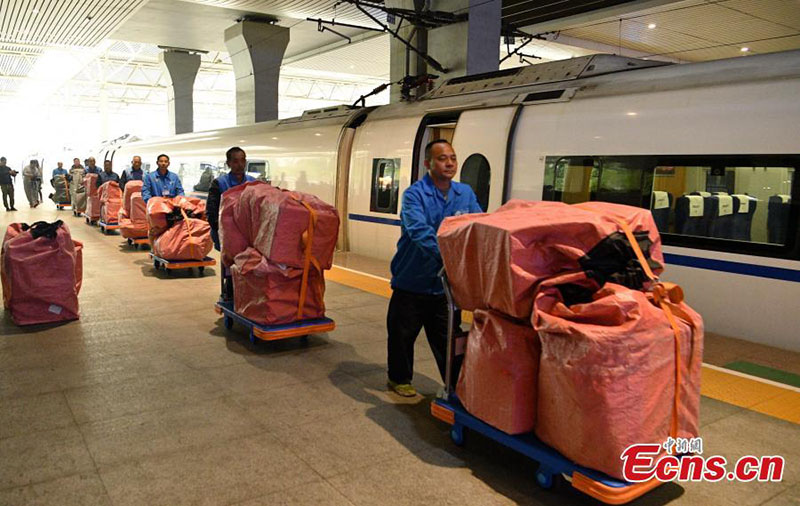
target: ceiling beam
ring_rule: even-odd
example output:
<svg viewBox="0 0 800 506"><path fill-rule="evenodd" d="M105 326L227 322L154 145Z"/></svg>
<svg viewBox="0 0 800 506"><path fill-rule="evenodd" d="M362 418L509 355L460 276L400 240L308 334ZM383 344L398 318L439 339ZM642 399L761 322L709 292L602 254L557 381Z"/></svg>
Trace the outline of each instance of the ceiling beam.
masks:
<svg viewBox="0 0 800 506"><path fill-rule="evenodd" d="M574 15L520 27L519 28L528 33L537 34L568 29L583 24L590 23L610 18L623 18L627 15L654 8L678 2L683 0L638 0L627 3L595 10L590 12Z"/></svg>

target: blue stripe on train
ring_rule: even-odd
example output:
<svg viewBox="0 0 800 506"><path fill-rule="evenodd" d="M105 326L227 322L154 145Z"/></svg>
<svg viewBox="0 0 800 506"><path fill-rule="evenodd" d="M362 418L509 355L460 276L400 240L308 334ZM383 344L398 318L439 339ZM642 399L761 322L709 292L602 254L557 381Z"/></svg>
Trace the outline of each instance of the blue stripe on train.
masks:
<svg viewBox="0 0 800 506"><path fill-rule="evenodd" d="M399 226L401 225L401 221L397 219L385 218L364 215L354 214L350 213L347 217L351 220L382 224L388 225Z"/></svg>
<svg viewBox="0 0 800 506"><path fill-rule="evenodd" d="M790 269L728 261L664 253L664 257L667 264L731 273L794 282L800 282L800 271Z"/></svg>

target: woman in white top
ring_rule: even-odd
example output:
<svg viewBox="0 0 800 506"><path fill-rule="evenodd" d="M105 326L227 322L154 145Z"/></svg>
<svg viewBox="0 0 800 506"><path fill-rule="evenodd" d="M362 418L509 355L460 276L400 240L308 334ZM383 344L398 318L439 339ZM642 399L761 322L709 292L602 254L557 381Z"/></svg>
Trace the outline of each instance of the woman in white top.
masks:
<svg viewBox="0 0 800 506"><path fill-rule="evenodd" d="M39 189L42 179L42 172L38 162L36 159L30 161L30 164L25 166L22 172L25 193L29 203L30 207L34 208L39 205Z"/></svg>

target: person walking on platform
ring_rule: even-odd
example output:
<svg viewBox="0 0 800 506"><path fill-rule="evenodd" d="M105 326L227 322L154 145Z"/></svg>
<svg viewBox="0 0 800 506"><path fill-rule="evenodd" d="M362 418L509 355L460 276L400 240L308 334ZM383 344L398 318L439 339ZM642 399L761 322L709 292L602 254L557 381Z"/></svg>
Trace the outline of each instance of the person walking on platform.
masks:
<svg viewBox="0 0 800 506"><path fill-rule="evenodd" d="M245 151L239 147L232 147L226 153L226 163L230 169L228 173L219 176L210 184L206 206L206 212L215 249L219 251L221 247L219 239L219 213L222 195L229 189L244 183L256 180L251 176L246 174L247 161ZM233 300L233 284L230 278L230 272L224 266L221 271L222 279L222 299L228 301Z"/></svg>
<svg viewBox="0 0 800 506"><path fill-rule="evenodd" d="M96 161L94 157L89 157L86 162L85 173L88 174L100 174L101 170L100 168L96 166Z"/></svg>
<svg viewBox="0 0 800 506"><path fill-rule="evenodd" d="M125 169L122 174L120 180L120 187L124 190L125 185L128 181L137 180L143 181L144 173L141 167L142 165L141 156L132 156L131 166L129 169Z"/></svg>
<svg viewBox="0 0 800 506"><path fill-rule="evenodd" d="M444 380L445 370L449 311L443 287L438 275L443 265L437 241L437 231L444 218L462 214L483 212L470 185L452 181L458 167L456 155L449 141L438 139L426 145L424 165L429 172L403 193L401 214L401 235L391 265L392 278L391 282L392 292L387 315L388 345L388 386L400 396L412 397L417 393L411 383L413 374L414 344L419 333L423 327L441 375ZM455 313L455 326L460 325L460 313Z"/></svg>
<svg viewBox="0 0 800 506"><path fill-rule="evenodd" d="M226 162L230 170L227 174L221 175L214 179L209 188L206 206L206 210L212 238L216 249L220 251L220 246L218 230L219 224L219 211L221 203L222 194L229 189L246 182L255 181L253 177L246 174L247 161L245 151L239 147L232 147L226 153Z"/></svg>
<svg viewBox="0 0 800 506"><path fill-rule="evenodd" d="M25 193L31 208L35 208L40 204L39 193L42 177L42 173L37 160L32 159L28 165L23 168L23 181Z"/></svg>
<svg viewBox="0 0 800 506"><path fill-rule="evenodd" d="M104 168L97 179L96 184L98 188L103 184L107 182L112 181L119 183L120 180L119 175L112 171L112 164L111 160L104 160Z"/></svg>
<svg viewBox="0 0 800 506"><path fill-rule="evenodd" d="M157 157L157 163L158 169L154 172L149 173L143 180L142 197L145 203L152 197L173 197L185 195L180 179L178 175L168 170L170 164L169 155L162 154Z"/></svg>
<svg viewBox="0 0 800 506"><path fill-rule="evenodd" d="M7 161L5 157L0 157L0 189L2 189L3 200L4 206L6 211L16 211L14 197L14 191L13 178L15 178L18 173L6 165Z"/></svg>

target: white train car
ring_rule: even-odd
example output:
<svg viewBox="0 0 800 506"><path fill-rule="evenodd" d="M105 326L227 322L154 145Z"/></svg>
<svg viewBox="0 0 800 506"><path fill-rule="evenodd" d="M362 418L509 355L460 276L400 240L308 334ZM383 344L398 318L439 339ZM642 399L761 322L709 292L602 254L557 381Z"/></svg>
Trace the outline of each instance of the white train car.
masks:
<svg viewBox="0 0 800 506"><path fill-rule="evenodd" d="M228 146L241 145L255 162L263 165L265 179L279 186L313 193L337 206L343 219L339 248L389 262L399 235L400 200L404 190L424 174L421 157L426 142L435 138L451 139L460 161L459 179L472 185L483 206L490 211L512 198L574 202L597 199L653 208L659 220L668 263L664 278L683 285L689 302L704 316L709 331L799 351L800 341L793 329L800 328L800 313L787 307L787 301L800 300L800 249L797 200L800 163L800 50L696 64L675 65L603 55L591 56L448 80L422 100L367 109L333 108L306 112L302 117L127 145L116 156L127 160L135 153L154 163L156 154L164 152L196 179L204 163L218 167Z"/></svg>

